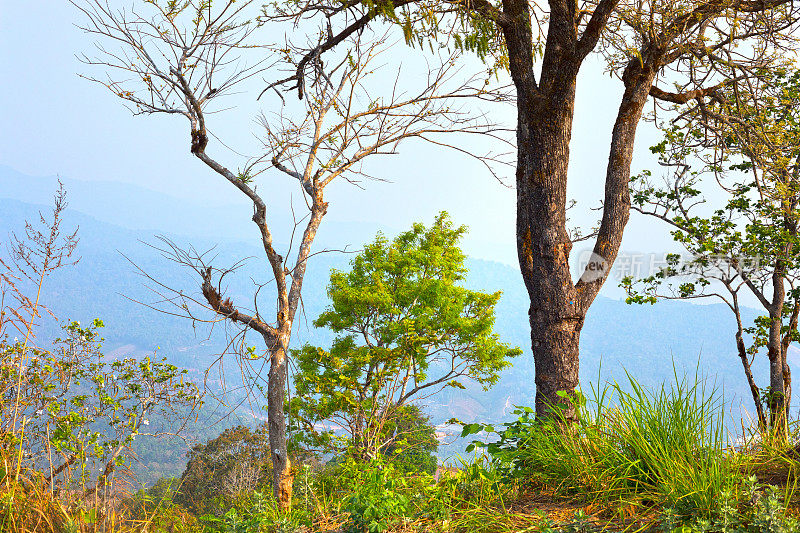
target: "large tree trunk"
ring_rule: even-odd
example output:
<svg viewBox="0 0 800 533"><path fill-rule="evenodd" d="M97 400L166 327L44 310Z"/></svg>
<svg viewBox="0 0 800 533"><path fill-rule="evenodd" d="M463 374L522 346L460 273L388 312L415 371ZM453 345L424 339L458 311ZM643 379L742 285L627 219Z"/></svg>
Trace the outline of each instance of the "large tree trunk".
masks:
<svg viewBox="0 0 800 533"><path fill-rule="evenodd" d="M536 411L538 416L550 414L552 408L560 405L569 411L571 406L558 396L558 391L573 391L578 385L578 355L579 337L585 314L575 297L575 291L569 267L569 259L572 243L566 229L566 190L575 82L574 77L558 96L547 102L539 102L531 118L521 113L518 131L519 159L517 174L517 235L518 255L523 276L530 299L529 317L531 329L531 342L536 374Z"/></svg>
<svg viewBox="0 0 800 533"><path fill-rule="evenodd" d="M287 446L285 410L284 411L287 369L286 352L290 337L291 325L283 325L277 342L270 346L270 366L267 392L268 400L268 417L269 439L273 470L273 493L281 509L288 510L291 506L293 475L291 460L288 455Z"/></svg>
<svg viewBox="0 0 800 533"><path fill-rule="evenodd" d="M518 144L518 159L516 175L517 197L517 249L521 271L531 302L529 310L532 349L535 365L537 416L549 415L555 406L564 406L569 412L570 404L558 395L558 391L574 391L578 384L578 341L585 312L581 312L569 268L569 257L572 246L566 227L566 193L570 143L572 130L576 83L580 60L575 54L577 39L574 23L574 2L551 2L552 10L540 81L537 85L533 71L532 40L528 2L503 2L510 21L503 29L509 53L511 75L517 90L518 108L517 140Z"/></svg>
<svg viewBox="0 0 800 533"><path fill-rule="evenodd" d="M566 228L566 192L576 84L580 64L564 45L551 44L549 38L539 87L533 88L521 75L514 76L519 101L517 191L517 245L521 270L531 301L529 312L532 345L536 374L536 416L551 416L553 408L563 409L567 419L574 416L572 404L561 393L571 394L579 385L579 340L586 313L607 277L618 252L630 211L629 184L631 163L636 129L656 73L657 56L649 56L650 63L633 60L624 74L625 89L613 131L605 182L604 211L591 262L578 281L574 284L569 265L572 243ZM551 23L551 36L555 33Z"/></svg>

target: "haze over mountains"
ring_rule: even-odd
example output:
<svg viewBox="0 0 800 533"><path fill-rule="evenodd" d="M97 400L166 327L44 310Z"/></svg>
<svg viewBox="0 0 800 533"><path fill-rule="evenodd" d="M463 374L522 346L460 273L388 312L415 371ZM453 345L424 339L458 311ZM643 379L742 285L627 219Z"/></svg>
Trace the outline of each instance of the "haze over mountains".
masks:
<svg viewBox="0 0 800 533"><path fill-rule="evenodd" d="M137 267L168 286L199 296L199 285L192 272L162 258L157 251L141 242L157 243L154 234L166 234L179 245L193 245L198 251L215 247L216 266L230 265L242 257L252 257L228 284L228 294L234 301L249 302L254 282L269 282L246 206L203 206L130 185L63 180L68 193L70 208L65 217L66 228L80 226L79 265L58 272L45 286L44 300L61 320L73 319L87 322L97 316L105 321L106 352L114 356L149 354L159 347L159 353L176 364L191 369L195 379L201 379L225 345L224 325L210 326L159 313L137 302L155 302L160 298L145 286L148 280L137 271ZM626 370L647 386L673 379L673 363L678 371L693 374L699 362L700 371L721 387L735 419L741 402L751 413L749 394L735 350L733 320L724 305L694 305L682 302L660 302L653 306L633 306L601 296L591 308L582 334L581 381L588 390L589 383L611 379L624 381ZM535 388L527 318L528 298L518 271L509 265L470 258L467 285L478 290L504 292L497 309L496 329L503 341L522 347L524 352L503 375L501 381L487 393L474 386L464 391L450 388L423 406L438 424L455 417L465 421L498 422L505 419L514 405L532 405ZM0 166L0 241L5 242L9 231L21 233L25 220L37 220L39 209L47 213L56 185L56 178L33 178ZM331 268L346 268L350 256L333 252L315 256L309 266L304 292L305 317L301 316L293 343L296 348L307 342L324 345L331 341L330 332L314 329L311 322L326 305L325 289ZM320 232L320 248L357 249L381 228L333 223ZM767 357L762 357L753 368L758 382L765 382ZM800 358L795 350L789 358L793 372L798 372ZM290 235L289 225L277 223L276 236ZM228 357L224 369L235 377L236 366ZM44 334L57 337L57 324L48 324ZM216 387L219 373L211 372L211 385ZM263 297L261 305L270 305L270 296Z"/></svg>

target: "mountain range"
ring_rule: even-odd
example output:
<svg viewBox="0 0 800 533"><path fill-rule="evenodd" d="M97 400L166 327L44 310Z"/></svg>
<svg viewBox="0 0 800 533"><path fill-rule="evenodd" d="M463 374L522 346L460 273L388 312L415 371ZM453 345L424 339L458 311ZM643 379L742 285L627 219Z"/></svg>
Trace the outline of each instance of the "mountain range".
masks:
<svg viewBox="0 0 800 533"><path fill-rule="evenodd" d="M43 298L60 321L102 318L105 324L105 352L114 357L159 353L175 364L189 369L196 380L208 379L209 388L220 388L222 371L234 377L238 367L229 355L214 366L225 345L224 324L208 325L156 311L166 286L199 297L199 284L193 272L165 258L154 246L164 245L157 235L163 235L180 246L212 251L215 266L230 265L249 257L231 277L226 292L234 301L248 302L255 283L269 282L265 259L259 252L257 235L245 225L250 211L243 205L214 206L214 217L208 217L208 206L187 202L142 188L111 182L97 183L63 180L71 204L64 217L65 228L79 227L78 265L58 271L45 285ZM733 421L741 417L741 406L753 412L734 341L734 321L727 307L721 304L701 305L672 301L637 307L600 295L589 312L582 332L580 377L584 388L611 380L626 381L626 371L646 386L655 386L684 373L698 372L723 394ZM499 383L487 392L473 385L465 390L449 388L422 406L438 425L453 417L466 421L501 422L516 405L532 405L535 391L527 312L529 301L518 269L502 263L470 258L467 287L489 292L502 291L495 329L503 341L522 348L524 353L503 374ZM25 222L38 220L38 212L46 213L56 184L55 178L34 178L0 166L0 243L12 232L22 232ZM315 329L310 323L326 305L326 287L330 268L346 269L351 255L333 252L315 256L309 264L303 297L304 309L292 342L296 348L306 342L324 346L332 340L329 332ZM357 248L382 228L348 227L329 228L319 247ZM768 374L765 356L753 365L757 381L764 383ZM58 336L58 323L44 323L42 333L47 339ZM790 367L797 373L800 362L797 349L790 354ZM225 228L227 219L242 225L234 232ZM289 225L279 226L275 235L290 235ZM446 453L455 454L461 442L445 447ZM263 414L250 410L257 419Z"/></svg>

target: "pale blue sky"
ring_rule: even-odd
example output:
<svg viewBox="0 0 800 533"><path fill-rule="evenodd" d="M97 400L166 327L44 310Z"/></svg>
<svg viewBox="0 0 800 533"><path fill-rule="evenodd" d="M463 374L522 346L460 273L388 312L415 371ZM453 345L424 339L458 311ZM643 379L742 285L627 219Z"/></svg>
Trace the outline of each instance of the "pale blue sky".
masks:
<svg viewBox="0 0 800 533"><path fill-rule="evenodd" d="M126 182L210 206L243 203L240 195L190 155L186 120L173 117L133 117L112 94L76 75L89 69L75 58L78 53L91 52L92 40L74 25L81 20L76 9L67 2L0 0L0 155L0 164L32 176L60 175L70 179ZM416 220L430 220L436 212L445 208L458 223L467 224L472 229L464 244L469 255L516 264L514 232L515 191L502 187L476 163L454 153L446 153L418 144L406 144L399 155L383 159L372 171L391 183L367 183L363 191L343 182L329 191L329 220L399 230ZM590 223L598 216L587 209L598 205L602 192L608 145L622 83L604 73L599 59L586 64L580 82L573 141L570 192L580 203L573 216L579 222ZM228 143L237 147L251 143L257 128L252 119L257 108L253 95L241 95L229 98L225 103L248 102L224 115L215 116L216 126ZM663 249L670 241L665 227L633 216L623 247L630 250L651 251ZM656 138L649 124L641 124L633 172L652 164L647 148ZM211 148L223 160L237 156L212 143ZM402 46L394 46L391 53L408 55L409 61L416 52ZM131 0L111 0L111 5L130 6ZM121 199L119 209L138 209Z"/></svg>

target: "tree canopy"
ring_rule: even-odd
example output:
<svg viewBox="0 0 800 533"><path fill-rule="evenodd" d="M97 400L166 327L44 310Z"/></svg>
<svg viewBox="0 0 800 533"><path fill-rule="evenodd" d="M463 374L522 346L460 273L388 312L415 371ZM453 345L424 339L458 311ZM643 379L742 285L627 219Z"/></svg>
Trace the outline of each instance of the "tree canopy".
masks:
<svg viewBox="0 0 800 533"><path fill-rule="evenodd" d="M269 484L272 472L267 425L263 424L255 429L245 426L239 426L227 429L218 436L205 443L197 444L187 453L188 462L180 481L179 489L174 498L175 502L198 514L208 513L217 510L215 504L237 495L251 492Z"/></svg>

